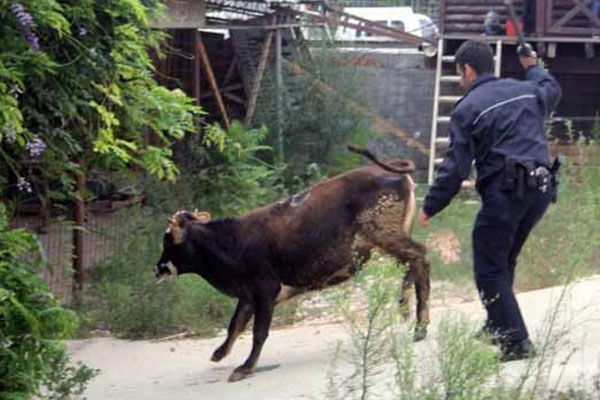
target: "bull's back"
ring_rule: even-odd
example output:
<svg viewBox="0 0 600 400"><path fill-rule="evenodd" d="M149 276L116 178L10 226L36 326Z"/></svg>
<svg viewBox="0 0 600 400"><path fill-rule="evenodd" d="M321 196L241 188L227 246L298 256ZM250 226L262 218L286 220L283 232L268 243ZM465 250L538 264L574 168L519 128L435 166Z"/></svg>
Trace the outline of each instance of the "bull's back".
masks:
<svg viewBox="0 0 600 400"><path fill-rule="evenodd" d="M291 285L307 285L313 282L316 277L325 277L352 262L352 249L355 244L357 233L370 218L377 217L378 221L404 228L407 207L404 200L414 196L410 177L387 172L376 166L367 166L355 169L319 183L300 193L249 214L244 218L247 224L259 226L270 244L278 273L284 282ZM382 199L385 203L386 213L371 213L376 209L381 211Z"/></svg>

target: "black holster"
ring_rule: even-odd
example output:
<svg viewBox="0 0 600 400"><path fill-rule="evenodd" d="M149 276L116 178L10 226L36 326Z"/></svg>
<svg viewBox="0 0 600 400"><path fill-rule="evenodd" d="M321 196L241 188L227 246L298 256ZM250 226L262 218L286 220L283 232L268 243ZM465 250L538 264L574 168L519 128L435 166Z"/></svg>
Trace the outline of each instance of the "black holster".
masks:
<svg viewBox="0 0 600 400"><path fill-rule="evenodd" d="M552 201L556 203L556 187L558 183L557 174L561 162L556 158L551 168L536 163L532 161L519 161L506 159L502 179L502 190L512 192L517 200L523 200L527 190L539 190L542 194L552 190L553 196Z"/></svg>
<svg viewBox="0 0 600 400"><path fill-rule="evenodd" d="M561 157L559 154L554 160L550 168L551 180L553 193L552 202L555 203L557 202L557 195L558 191L559 179L558 174L562 163L561 161Z"/></svg>

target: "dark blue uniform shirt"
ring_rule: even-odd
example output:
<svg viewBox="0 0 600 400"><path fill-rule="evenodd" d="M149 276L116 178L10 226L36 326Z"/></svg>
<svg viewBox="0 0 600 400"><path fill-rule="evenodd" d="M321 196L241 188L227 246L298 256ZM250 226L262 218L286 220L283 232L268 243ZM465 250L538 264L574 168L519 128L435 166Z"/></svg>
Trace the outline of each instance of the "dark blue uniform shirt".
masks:
<svg viewBox="0 0 600 400"><path fill-rule="evenodd" d="M527 80L499 79L490 74L478 77L465 95L455 106L451 116L449 130L450 146L424 202L423 210L428 216L432 217L446 207L460 189L462 181L468 177L474 159L477 172L477 186L479 190L485 181L504 168L505 159L512 159L518 161L532 161L547 166L549 162L548 144L544 126L545 119L553 109L561 95L560 87L554 78L540 67L534 66L526 71Z"/></svg>

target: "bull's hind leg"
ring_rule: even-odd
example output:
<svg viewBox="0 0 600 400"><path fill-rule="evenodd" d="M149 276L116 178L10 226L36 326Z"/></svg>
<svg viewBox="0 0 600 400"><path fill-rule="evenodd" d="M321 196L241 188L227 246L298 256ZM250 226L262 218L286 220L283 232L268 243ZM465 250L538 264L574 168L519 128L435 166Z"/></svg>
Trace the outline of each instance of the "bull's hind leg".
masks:
<svg viewBox="0 0 600 400"><path fill-rule="evenodd" d="M414 275L413 271L410 266L406 266L405 274L403 280L399 298L400 311L403 319L407 321L410 316L410 297L414 283Z"/></svg>
<svg viewBox="0 0 600 400"><path fill-rule="evenodd" d="M239 300L235 311L228 328L228 334L224 343L215 350L211 358L211 361L218 362L229 354L237 338L245 329L253 313L253 306L248 302Z"/></svg>
<svg viewBox="0 0 600 400"><path fill-rule="evenodd" d="M417 323L414 336L415 340L422 340L426 335L429 319L430 274L430 265L425 256L426 251L424 246L406 237L387 237L385 238L379 238L377 245L387 253L395 257L399 262L403 263L407 266L407 270L402 287L400 302L406 304L408 300L407 290L414 281L416 292L416 315Z"/></svg>

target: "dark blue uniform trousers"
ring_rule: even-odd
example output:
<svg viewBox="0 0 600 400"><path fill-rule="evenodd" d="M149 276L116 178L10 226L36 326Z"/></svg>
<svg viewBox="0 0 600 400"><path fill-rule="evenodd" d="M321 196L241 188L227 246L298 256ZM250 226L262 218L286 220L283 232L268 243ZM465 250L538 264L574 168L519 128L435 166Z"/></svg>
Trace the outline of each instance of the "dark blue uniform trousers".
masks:
<svg viewBox="0 0 600 400"><path fill-rule="evenodd" d="M487 312L486 328L497 335L502 343L509 344L528 338L528 333L512 288L517 258L530 232L546 211L552 197L551 189L546 193L542 193L536 188L527 188L519 200L513 191L502 191L500 178L495 178L481 189L482 206L476 218L472 235L474 263L474 272L477 288Z"/></svg>

